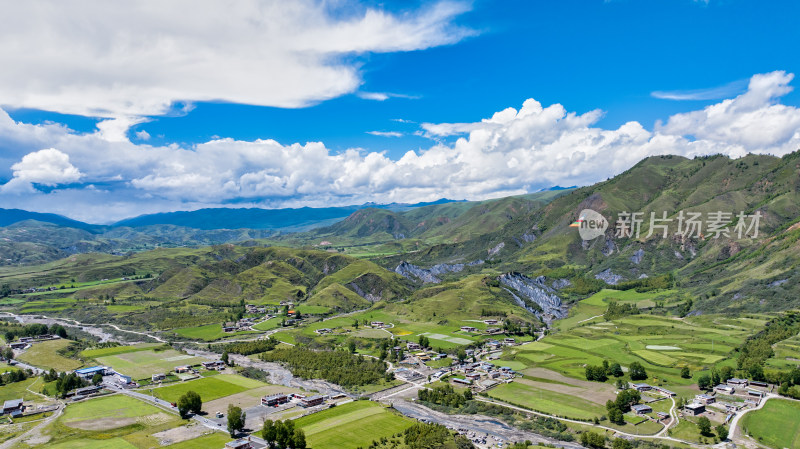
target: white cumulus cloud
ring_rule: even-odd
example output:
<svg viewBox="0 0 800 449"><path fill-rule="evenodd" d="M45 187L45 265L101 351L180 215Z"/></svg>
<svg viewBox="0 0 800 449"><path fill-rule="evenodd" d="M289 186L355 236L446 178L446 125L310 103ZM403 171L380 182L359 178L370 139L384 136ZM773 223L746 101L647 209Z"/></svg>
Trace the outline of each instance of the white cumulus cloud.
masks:
<svg viewBox="0 0 800 449"><path fill-rule="evenodd" d="M362 82L359 70L360 63L349 56L370 53L412 51L455 42L472 33L453 24L453 18L470 8L466 2L440 1L403 14L394 14L375 7L363 7L347 2L328 2L320 0L238 0L234 2L197 2L192 0L104 2L43 0L32 2L4 2L0 22L0 102L6 108L28 108L111 119L98 124L100 135L112 141L122 141L129 126L142 121L141 117L168 114L178 102L219 101L256 105L295 108L356 91Z"/></svg>
<svg viewBox="0 0 800 449"><path fill-rule="evenodd" d="M68 155L54 148L49 148L30 153L24 156L21 161L11 166L13 173L13 178L0 188L0 192L4 193L9 192L31 191L33 182L47 186L55 186L61 184L76 182L84 175L70 163Z"/></svg>
<svg viewBox="0 0 800 449"><path fill-rule="evenodd" d="M420 125L433 136L456 135L454 143L437 142L425 149L412 150L397 158L357 148L336 152L321 142L283 144L271 139L250 141L222 138L189 147L136 144L127 141L111 142L94 133L79 134L57 125L33 125L15 122L0 110L0 178L11 179L0 191L0 201L9 206L62 213L84 220L108 221L142 213L229 205L267 207L329 206L379 202L406 202L429 201L443 197L475 200L523 193L557 185L585 185L619 174L646 156L670 154L690 157L717 153L738 157L750 152L780 155L800 149L800 109L780 103L780 97L790 91L791 74L776 72L753 76L745 93L693 112L673 115L650 131L635 120L612 130L597 125L603 111L571 112L558 103L546 106L530 98L518 109L509 107L475 123ZM34 190L33 184L56 185L46 193ZM25 195L10 195L21 186L28 186ZM94 186L90 189L70 184L77 181Z"/></svg>

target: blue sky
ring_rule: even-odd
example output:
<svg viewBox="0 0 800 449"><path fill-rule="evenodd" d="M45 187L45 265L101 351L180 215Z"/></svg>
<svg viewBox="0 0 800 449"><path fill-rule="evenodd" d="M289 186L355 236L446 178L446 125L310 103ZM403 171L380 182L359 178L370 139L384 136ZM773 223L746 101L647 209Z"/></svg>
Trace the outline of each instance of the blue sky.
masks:
<svg viewBox="0 0 800 449"><path fill-rule="evenodd" d="M633 163L625 158L603 170L573 168L588 160L617 154L608 147L574 150L584 133L616 132L639 144L634 156L671 152L688 156L716 151L734 156L750 151L779 154L794 146L794 116L800 97L791 87L793 74L800 72L797 54L799 3L731 0L597 1L352 2L342 1L319 3L307 0L295 9L279 7L222 12L229 19L210 29L203 15L180 18L178 10L121 12L109 28L99 24L102 8L88 12L88 32L55 29L54 36L98 48L83 54L60 56L57 42L34 34L29 43L0 55L16 69L0 80L0 106L16 125L38 137L7 137L25 134L19 129L0 134L0 184L13 183L0 192L0 199L58 213L64 197L76 201L114 201L113 213L87 212L81 218L100 221L147 212L241 203L269 207L374 201L431 200L461 192L467 200L510 194L561 184L587 184L617 173ZM211 183L208 188L227 193L199 195L194 192L202 176L203 146L222 137L233 143L213 151L241 151L239 142L273 139L286 148L320 141L329 159L354 151L361 155L348 166L361 166L350 178L390 170L383 178L350 183L329 175L327 184L311 188L308 176L291 167L296 149L284 150L284 166L261 165L242 155L243 165L229 168L230 176ZM710 110L749 91L781 124L780 131L756 140L711 128ZM459 137L479 148L483 132L493 133L497 143L519 139L519 130L508 134L521 119L480 122L509 107L519 111L527 99L535 99L545 111L542 120L563 111L544 128L528 123L523 141L529 153L514 155L500 144L486 144L479 150L459 148ZM411 186L395 167L409 150L442 164L433 177L460 172L446 186L430 181ZM501 181L503 165L511 169L530 156L564 159L562 172L527 178L509 172L514 181ZM231 39L227 52L215 55L222 62L206 65L193 59L207 57L226 36L254 15L284 25L288 32L253 29ZM153 17L179 21L166 32L191 43L196 54L163 53ZM92 167L92 156L132 158L135 152L164 154L140 166ZM484 179L463 169L466 156L479 153L498 163L497 172ZM48 27L55 18L23 8L18 15L29 28ZM54 176L29 171L32 162L53 162ZM70 149L80 138L92 139L93 155ZM174 156L180 179L155 162ZM468 124L453 132L437 132L425 124ZM758 116L741 109L726 126ZM134 50L136 66L119 57L119 48ZM750 81L761 74L773 74L758 91ZM132 40L117 31L127 27L142 34ZM0 36L0 44L14 42L11 30ZM111 50L96 42L107 36ZM625 126L630 121L641 125L642 131ZM370 163L372 152L385 159ZM414 159L419 168L432 166ZM557 140L543 137L558 132Z"/></svg>
<svg viewBox="0 0 800 449"><path fill-rule="evenodd" d="M419 127L394 120L421 122L471 122L532 97L545 104L560 103L571 111L584 112L598 108L606 112L598 125L612 128L634 119L651 129L654 121L719 100L676 101L653 98L651 92L715 88L740 81L738 93L743 91L750 75L782 69L796 74L800 63L795 50L800 38L796 20L800 15L800 2L771 2L768 8L762 2L669 0L665 1L545 1L513 0L501 2L477 1L454 21L477 32L457 43L420 51L351 56L361 65L363 83L358 91L406 95L381 101L362 99L355 93L295 109L197 102L191 112L171 117L153 117L151 122L133 126L132 131L146 130L154 139L149 143L201 143L215 136L245 139L273 138L283 143L321 141L336 150L359 147L401 156L406 150L429 147L430 141L413 134ZM14 119L35 123L48 119L62 122L77 130L92 131L97 120L26 110L9 113ZM369 131L402 132L404 137L370 136ZM795 92L784 98L784 103L797 104L799 95ZM409 4L404 2L381 2L393 11L394 3Z"/></svg>

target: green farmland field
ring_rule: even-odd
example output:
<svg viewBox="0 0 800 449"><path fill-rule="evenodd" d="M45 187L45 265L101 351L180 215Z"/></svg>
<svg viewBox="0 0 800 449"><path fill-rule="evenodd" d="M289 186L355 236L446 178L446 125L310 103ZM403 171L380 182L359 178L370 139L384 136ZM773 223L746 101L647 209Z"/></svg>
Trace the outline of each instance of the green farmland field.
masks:
<svg viewBox="0 0 800 449"><path fill-rule="evenodd" d="M412 425L414 421L397 414L374 402L368 401L356 401L297 419L294 424L305 432L309 446L315 449L354 449L358 447L366 447L374 440L400 432Z"/></svg>
<svg viewBox="0 0 800 449"><path fill-rule="evenodd" d="M153 391L154 396L169 402L176 402L180 396L189 391L194 391L199 394L204 403L213 400L245 391L253 387L243 386L240 382L225 378L228 376L215 376L202 378L181 383L164 387L154 388Z"/></svg>
<svg viewBox="0 0 800 449"><path fill-rule="evenodd" d="M149 349L145 350L124 353L102 357L96 357L96 360L103 365L110 366L120 373L128 375L136 379L142 379L150 377L153 374L162 373L166 373L173 370L177 366L198 364L206 359L183 354L173 349L158 351Z"/></svg>
<svg viewBox="0 0 800 449"><path fill-rule="evenodd" d="M61 356L57 351L66 348L72 342L64 339L51 340L35 343L28 349L17 357L18 360L28 364L47 369L51 368L61 372L73 370L82 366L82 363L78 360Z"/></svg>
<svg viewBox="0 0 800 449"><path fill-rule="evenodd" d="M538 388L518 382L501 385L489 391L490 396L505 402L545 413L579 419L590 419L604 415L606 411L604 407L596 403L583 399Z"/></svg>
<svg viewBox="0 0 800 449"><path fill-rule="evenodd" d="M75 404L70 404L65 410L62 420L66 422L70 422L95 419L98 417L109 418L121 418L136 417L159 413L161 410L142 401L126 396L120 394L93 399Z"/></svg>
<svg viewBox="0 0 800 449"><path fill-rule="evenodd" d="M221 324L211 324L207 325L185 328L174 329L173 332L182 337L199 340L208 341L212 341L237 335L242 335L255 332L249 331L227 333L223 331Z"/></svg>
<svg viewBox="0 0 800 449"><path fill-rule="evenodd" d="M800 402L771 399L759 410L747 413L742 420L741 428L758 442L777 449L788 448L800 448Z"/></svg>

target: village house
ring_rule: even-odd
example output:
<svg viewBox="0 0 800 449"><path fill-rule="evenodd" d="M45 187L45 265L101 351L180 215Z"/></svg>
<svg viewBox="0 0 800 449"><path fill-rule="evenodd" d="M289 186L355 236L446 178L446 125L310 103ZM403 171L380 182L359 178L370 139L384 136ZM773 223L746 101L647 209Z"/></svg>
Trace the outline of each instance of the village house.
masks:
<svg viewBox="0 0 800 449"><path fill-rule="evenodd" d="M747 379L731 378L732 379L728 379L726 383L729 385L734 386L743 387L747 387L749 383Z"/></svg>
<svg viewBox="0 0 800 449"><path fill-rule="evenodd" d="M262 397L261 402L261 406L274 407L288 403L290 399L286 394L281 393L275 394L267 396Z"/></svg>
<svg viewBox="0 0 800 449"><path fill-rule="evenodd" d="M190 366L186 365L182 365L184 366L178 366L174 368L174 371L177 373L187 373L191 371L191 370Z"/></svg>
<svg viewBox="0 0 800 449"><path fill-rule="evenodd" d="M732 386L719 384L721 385L714 386L714 390L718 392L723 393L730 395L734 394L735 390Z"/></svg>
<svg viewBox="0 0 800 449"><path fill-rule="evenodd" d="M80 388L75 390L75 396L82 397L88 396L98 392L101 390L101 386L88 386L86 387Z"/></svg>
<svg viewBox="0 0 800 449"><path fill-rule="evenodd" d="M474 333L478 332L478 329L474 327L470 326L462 326L460 329L461 331L470 333Z"/></svg>
<svg viewBox="0 0 800 449"><path fill-rule="evenodd" d="M702 404L707 405L714 403L716 401L716 397L706 394L700 394L695 396L695 401Z"/></svg>
<svg viewBox="0 0 800 449"><path fill-rule="evenodd" d="M300 399L300 406L305 408L320 405L324 403L324 397L319 395L315 395L313 396Z"/></svg>
<svg viewBox="0 0 800 449"><path fill-rule="evenodd" d="M643 415L648 413L652 413L653 409L649 406L644 404L636 404L631 407L634 412L639 415Z"/></svg>
<svg viewBox="0 0 800 449"><path fill-rule="evenodd" d="M653 388L649 385L644 383L634 383L630 386L634 389L640 392L644 391L648 391L652 389Z"/></svg>
<svg viewBox="0 0 800 449"><path fill-rule="evenodd" d="M225 364L220 359L216 361L202 362L201 364L205 369L210 370L222 370L225 368Z"/></svg>
<svg viewBox="0 0 800 449"><path fill-rule="evenodd" d="M239 439L226 443L225 449L252 449L252 445L249 439L243 439Z"/></svg>
<svg viewBox="0 0 800 449"><path fill-rule="evenodd" d="M2 414L11 414L15 412L20 412L24 411L23 399L19 399L9 400L5 401L3 405Z"/></svg>
<svg viewBox="0 0 800 449"><path fill-rule="evenodd" d="M158 373L160 374L153 374L151 377L151 381L154 382L162 381L162 380L166 379L166 375L162 373Z"/></svg>
<svg viewBox="0 0 800 449"><path fill-rule="evenodd" d="M82 378L87 379L91 379L95 374L99 374L102 376L106 375L107 368L104 366L95 366L93 367L89 367L75 370L75 374Z"/></svg>
<svg viewBox="0 0 800 449"><path fill-rule="evenodd" d="M116 377L117 382L123 385L129 385L133 383L131 376L124 375L117 372Z"/></svg>
<svg viewBox="0 0 800 449"><path fill-rule="evenodd" d="M652 389L661 393L669 397L675 397L677 394L675 392L668 390L665 388L658 386L653 386Z"/></svg>
<svg viewBox="0 0 800 449"><path fill-rule="evenodd" d="M704 404L694 403L690 403L692 404L687 404L684 408L685 411L689 414L696 416L701 414L705 412L705 406Z"/></svg>

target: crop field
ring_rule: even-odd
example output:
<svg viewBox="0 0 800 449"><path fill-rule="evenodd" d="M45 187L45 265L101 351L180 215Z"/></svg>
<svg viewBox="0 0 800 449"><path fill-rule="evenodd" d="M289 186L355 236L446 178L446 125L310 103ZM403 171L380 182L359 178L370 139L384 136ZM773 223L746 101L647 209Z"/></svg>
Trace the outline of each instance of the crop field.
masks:
<svg viewBox="0 0 800 449"><path fill-rule="evenodd" d="M223 331L221 324L211 324L207 325L193 327L174 329L173 332L182 337L199 340L208 341L213 341L227 337L250 334L257 332L250 331L234 332L228 333Z"/></svg>
<svg viewBox="0 0 800 449"><path fill-rule="evenodd" d="M680 378L680 367L689 366L694 376L698 377L705 370L725 363L730 360L732 348L740 345L747 336L759 330L759 321L708 316L681 319L636 315L609 322L600 317L599 321L581 325L550 335L539 341L506 349L498 364L516 362L515 370L530 375L530 368L546 369L576 380L585 380L585 364L599 365L605 360L620 363L624 369L636 360L646 368L651 383L658 377L657 383L684 395L697 394L691 386L697 380ZM505 386L491 390L490 395L518 403L523 398L530 397L523 406L559 414L558 410L564 410L562 403L579 410L571 410L571 416L580 417L595 416L597 410L592 405L561 397L552 398L545 392L538 398L539 390L548 390L554 394L562 394L567 391L560 387L544 383L533 386ZM607 384L613 383L613 377Z"/></svg>
<svg viewBox="0 0 800 449"><path fill-rule="evenodd" d="M161 346L161 343L141 343L136 345L124 346L126 345L106 348L89 349L81 352L81 356L88 358L93 358L116 355L132 352L143 351Z"/></svg>
<svg viewBox="0 0 800 449"><path fill-rule="evenodd" d="M800 366L800 335L788 339L777 343L774 348L774 356L767 360L767 366L783 369L790 369L797 366Z"/></svg>
<svg viewBox="0 0 800 449"><path fill-rule="evenodd" d="M357 329L352 326L356 319L362 324L365 319L369 322L376 321L394 324L392 328L385 329L397 338L408 341L416 341L420 335L427 336L431 341L432 346L445 349L454 348L472 343L481 340L485 336L460 332L460 326L471 326L481 330L486 328L485 323L475 320L463 320L459 321L451 320L445 325L436 322L414 321L394 314L379 310L372 310L349 316L329 319L312 323L297 329L290 328L275 334L274 338L291 343L295 342L292 336L298 334L310 337L317 337L315 330L323 328L335 329L335 334L329 334L325 337L337 336L341 338L365 330L363 324ZM381 331L381 335L375 332L374 336L364 338L384 338L389 336L386 332Z"/></svg>
<svg viewBox="0 0 800 449"><path fill-rule="evenodd" d="M67 407L61 419L69 425L71 423L89 422L101 419L120 419L120 426L130 424L130 423L122 418L132 418L161 413L161 410L142 401L123 395L112 395L93 399L73 404Z"/></svg>
<svg viewBox="0 0 800 449"><path fill-rule="evenodd" d="M295 425L305 432L309 446L318 449L354 449L358 447L366 447L374 440L400 432L412 425L414 421L391 411L375 402L367 401L355 401L326 410L295 420Z"/></svg>
<svg viewBox="0 0 800 449"><path fill-rule="evenodd" d="M548 389L543 388L547 383L530 381L526 379L518 379L510 384L503 384L489 391L489 396L511 404L517 405L545 413L577 419L591 419L604 415L606 411L604 406L605 400L601 403L592 401L582 397L578 397L565 393L561 393Z"/></svg>
<svg viewBox="0 0 800 449"><path fill-rule="evenodd" d="M180 396L189 391L194 391L200 395L204 403L259 387L264 385L263 383L253 380L231 375L220 375L212 377L206 377L173 385L162 387L152 389L154 396L170 402L176 402Z"/></svg>
<svg viewBox="0 0 800 449"><path fill-rule="evenodd" d="M153 374L169 372L177 366L184 365L194 365L206 360L205 359L184 354L172 349L157 351L150 349L124 353L102 357L95 357L96 360L103 365L109 366L119 372L130 376L135 379L141 379L150 377Z"/></svg>
<svg viewBox="0 0 800 449"><path fill-rule="evenodd" d="M64 339L58 339L39 342L34 344L28 349L17 357L18 360L31 365L47 369L54 369L61 372L73 370L82 366L82 363L78 360L62 356L56 351L66 348L72 342Z"/></svg>
<svg viewBox="0 0 800 449"><path fill-rule="evenodd" d="M274 329L279 327L281 323L281 319L277 317L264 321L263 321L253 326L253 328L262 331L266 331Z"/></svg>
<svg viewBox="0 0 800 449"><path fill-rule="evenodd" d="M214 448L218 447L222 448L228 442L232 440L229 435L224 433L216 432L211 434L166 446L163 447L166 449L199 449Z"/></svg>
<svg viewBox="0 0 800 449"><path fill-rule="evenodd" d="M581 301L571 308L568 318L553 323L555 327L562 330L567 330L580 324L587 323L593 323L603 321L602 315L606 310L610 301L615 301L619 303L634 304L641 309L646 309L654 306L656 300L663 301L668 304L674 297L678 293L674 290L668 290L640 293L633 290L627 290L623 291L608 289L604 289Z"/></svg>
<svg viewBox="0 0 800 449"><path fill-rule="evenodd" d="M800 402L785 400L771 399L764 404L762 409L747 413L742 420L741 429L760 443L776 449L800 447Z"/></svg>
<svg viewBox="0 0 800 449"><path fill-rule="evenodd" d="M48 447L55 449L134 449L137 447L120 437L114 437L116 438L104 439L77 439L55 444Z"/></svg>

